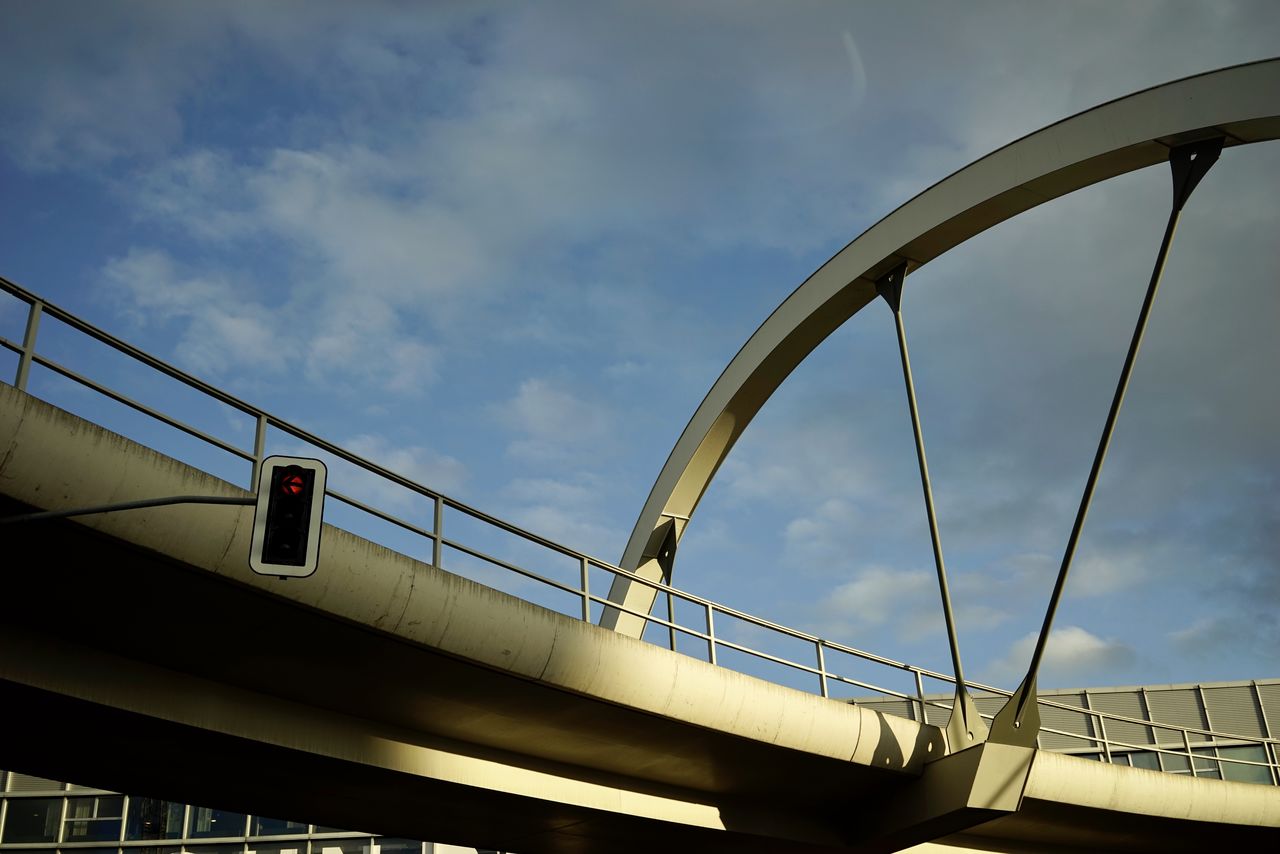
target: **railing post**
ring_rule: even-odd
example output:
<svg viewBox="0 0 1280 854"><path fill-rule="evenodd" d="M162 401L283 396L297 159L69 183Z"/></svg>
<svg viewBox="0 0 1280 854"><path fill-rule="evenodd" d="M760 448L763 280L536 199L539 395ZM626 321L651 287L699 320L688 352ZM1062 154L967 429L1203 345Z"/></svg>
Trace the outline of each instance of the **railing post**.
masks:
<svg viewBox="0 0 1280 854"><path fill-rule="evenodd" d="M1111 753L1110 748L1109 737L1106 731L1105 723L1101 714L1094 712L1096 718L1098 731L1099 733L1104 755L1108 763L1114 764L1114 759Z"/></svg>
<svg viewBox="0 0 1280 854"><path fill-rule="evenodd" d="M265 457L265 448L267 424L267 418L265 414L259 413L256 418L254 446L250 489L256 491L261 471L261 467Z"/></svg>
<svg viewBox="0 0 1280 854"><path fill-rule="evenodd" d="M33 358L40 319L42 315L43 303L35 299L31 304L24 333L23 346L16 372L14 386L20 390L26 391L30 366Z"/></svg>
<svg viewBox="0 0 1280 854"><path fill-rule="evenodd" d="M704 604L706 616L709 662L714 665L717 664L715 634L713 616L713 606L708 602Z"/></svg>
<svg viewBox="0 0 1280 854"><path fill-rule="evenodd" d="M669 641L669 649L674 652L677 650L677 633L675 627L673 595L669 589L666 593L667 614Z"/></svg>
<svg viewBox="0 0 1280 854"><path fill-rule="evenodd" d="M1083 709L1097 722L1095 727L1098 738L1102 746L1102 752L1108 762L1114 764L1114 760L1109 749L1109 738L1107 734L1105 724L1102 715L1098 712L1092 709L1092 705L1088 691L1082 691Z"/></svg>
<svg viewBox="0 0 1280 854"><path fill-rule="evenodd" d="M1195 757L1190 746L1189 735L1187 729L1182 729L1181 732L1185 749L1187 754L1191 775L1194 777L1198 776L1195 764Z"/></svg>
<svg viewBox="0 0 1280 854"><path fill-rule="evenodd" d="M829 698L829 691L825 661L824 649L822 639L817 639L815 643L817 666L819 673L820 691L822 698Z"/></svg>
<svg viewBox="0 0 1280 854"><path fill-rule="evenodd" d="M444 503L442 496L436 495L434 500L432 565L438 568L442 568L442 554ZM584 592L585 590L585 579L584 581Z"/></svg>
<svg viewBox="0 0 1280 854"><path fill-rule="evenodd" d="M580 591L582 603L582 618L584 622L591 623L589 581L589 563L585 556L580 559ZM439 543L438 534L435 542Z"/></svg>
<svg viewBox="0 0 1280 854"><path fill-rule="evenodd" d="M914 678L917 694L917 699L919 710L919 715L918 722L923 723L927 723L927 712L924 697L923 683L921 672L917 669L913 669Z"/></svg>
<svg viewBox="0 0 1280 854"><path fill-rule="evenodd" d="M1273 784L1280 786L1280 758L1277 754L1277 745L1263 740L1264 754L1267 758L1269 769ZM1270 739L1274 736L1267 718L1266 710L1257 680L1252 680L1252 691L1263 727L1264 739Z"/></svg>

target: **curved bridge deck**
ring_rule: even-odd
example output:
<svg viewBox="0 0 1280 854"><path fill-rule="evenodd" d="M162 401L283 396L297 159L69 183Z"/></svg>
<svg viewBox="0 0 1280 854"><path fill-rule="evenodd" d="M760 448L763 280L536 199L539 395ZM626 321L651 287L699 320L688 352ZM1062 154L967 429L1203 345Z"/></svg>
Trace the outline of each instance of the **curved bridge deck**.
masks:
<svg viewBox="0 0 1280 854"><path fill-rule="evenodd" d="M246 566L252 513L249 507L179 506L6 527L6 591L0 602L0 701L9 720L0 754L20 769L112 788L417 837L522 851L648 850L657 845L710 850L892 850L929 840L1013 851L1048 843L1119 850L1273 840L1280 825L1280 789L1177 777L1050 754L989 745L937 761L944 744L937 728L782 687L661 649L527 603L329 527L322 538L321 569L313 578L286 582L254 575ZM0 493L6 516L22 508L56 509L175 494L246 495L234 487L6 386L0 386Z"/></svg>

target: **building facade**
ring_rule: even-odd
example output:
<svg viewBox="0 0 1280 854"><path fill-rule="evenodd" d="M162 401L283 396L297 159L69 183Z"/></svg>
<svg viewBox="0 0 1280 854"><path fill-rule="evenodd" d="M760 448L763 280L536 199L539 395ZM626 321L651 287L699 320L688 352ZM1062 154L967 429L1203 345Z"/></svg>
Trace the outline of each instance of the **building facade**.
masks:
<svg viewBox="0 0 1280 854"><path fill-rule="evenodd" d="M498 854L470 848L382 836L93 789L16 772L0 772L0 850L8 854L236 854L478 854Z"/></svg>

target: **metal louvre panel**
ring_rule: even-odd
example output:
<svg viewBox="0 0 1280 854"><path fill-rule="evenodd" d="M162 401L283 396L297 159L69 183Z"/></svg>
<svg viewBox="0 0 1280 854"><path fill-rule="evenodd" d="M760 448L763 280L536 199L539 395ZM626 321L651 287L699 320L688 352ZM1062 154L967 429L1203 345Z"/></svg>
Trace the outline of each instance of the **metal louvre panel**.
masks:
<svg viewBox="0 0 1280 854"><path fill-rule="evenodd" d="M1260 737L1265 733L1264 724L1250 685L1213 688L1207 688L1203 690L1205 701L1214 731L1232 734Z"/></svg>
<svg viewBox="0 0 1280 854"><path fill-rule="evenodd" d="M1057 749L1091 747L1097 747L1096 742L1089 737L1098 735L1088 713L1077 713L1042 704L1039 708L1042 728L1040 739L1041 747L1048 749ZM1060 704L1072 706L1083 709L1084 703L1082 694L1067 694L1063 693L1044 697ZM1086 738L1076 738L1043 731L1045 729L1053 729L1080 734Z"/></svg>
<svg viewBox="0 0 1280 854"><path fill-rule="evenodd" d="M950 718L951 712L950 708L953 698L949 696L944 699L927 697L926 700L933 699L934 702L941 702L946 704L946 707L926 703L926 722L934 726L945 727Z"/></svg>
<svg viewBox="0 0 1280 854"><path fill-rule="evenodd" d="M1147 719L1140 695L1137 691L1121 691L1123 692L1088 693L1089 702L1093 709L1101 712L1121 715L1132 718ZM1102 725L1108 740L1130 744L1145 745L1154 743L1150 727L1121 721L1103 719Z"/></svg>
<svg viewBox="0 0 1280 854"><path fill-rule="evenodd" d="M1147 689L1147 698L1150 708L1150 716L1153 721L1185 727L1208 729L1195 689Z"/></svg>
<svg viewBox="0 0 1280 854"><path fill-rule="evenodd" d="M888 699L884 700L858 701L858 706L882 713L913 719L915 714L914 703L907 700Z"/></svg>
<svg viewBox="0 0 1280 854"><path fill-rule="evenodd" d="M1267 721L1272 737L1280 737L1280 684L1259 684L1258 688L1262 701Z"/></svg>
<svg viewBox="0 0 1280 854"><path fill-rule="evenodd" d="M1005 704L1008 698L998 695L996 696L973 696L974 703L981 714L994 716Z"/></svg>
<svg viewBox="0 0 1280 854"><path fill-rule="evenodd" d="M1183 730L1163 728L1156 726L1154 732L1157 744L1162 747L1181 751L1185 749L1186 743L1183 736ZM1188 740L1194 744L1203 740L1202 736L1191 734Z"/></svg>
<svg viewBox="0 0 1280 854"><path fill-rule="evenodd" d="M36 776L12 772L9 776L8 791L15 792L61 791L65 788L63 783Z"/></svg>

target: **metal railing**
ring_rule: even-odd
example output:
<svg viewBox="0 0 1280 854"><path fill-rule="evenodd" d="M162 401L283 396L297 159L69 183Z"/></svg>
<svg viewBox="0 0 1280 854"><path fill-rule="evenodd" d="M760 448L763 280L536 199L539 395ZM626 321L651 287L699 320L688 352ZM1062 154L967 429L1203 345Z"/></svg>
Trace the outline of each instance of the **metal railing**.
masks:
<svg viewBox="0 0 1280 854"><path fill-rule="evenodd" d="M690 644L710 663L723 665L721 652L729 651L800 674L814 692L830 699L838 686L877 693L882 698L903 701L910 718L925 722L929 706L949 714L950 701L926 696L924 679L955 685L953 676L904 663L781 625L633 573L529 531L416 482L308 432L160 360L52 304L10 280L0 277L0 288L29 306L21 343L0 336L0 347L18 355L14 386L25 391L29 387L32 366L41 367L252 465L248 488L253 490L266 450L268 428L276 430L399 487L424 500L431 519L429 528L330 487L326 496L430 542L431 564L446 569L446 556L457 553L578 599L575 616L592 623L593 608L612 607L639 617L665 637L667 648L691 655ZM1202 775L1210 762L1267 769L1272 783L1280 786L1280 739L1236 735L1146 720L1039 699L1040 705L1084 715L1092 724L1085 733L1042 728L1042 732L1084 740L1090 747L1066 750L1113 762L1135 752L1155 753L1160 770ZM82 334L253 419L255 427L252 449L245 449L127 395L41 354L36 348L42 318L53 318ZM445 535L446 510L577 564L576 584L566 583ZM592 569L651 587L666 600L666 617L632 610L592 592ZM729 619L813 651L808 662L769 652L717 633L716 625ZM894 673L910 682L913 691L901 691L844 673L830 665L832 654L885 669L886 679ZM1134 744L1106 737L1107 721L1177 732L1180 744ZM1217 750L1243 747L1261 751L1262 760L1221 756ZM677 622L677 602L700 615L698 627ZM1011 692L969 681L971 690L1006 698Z"/></svg>

